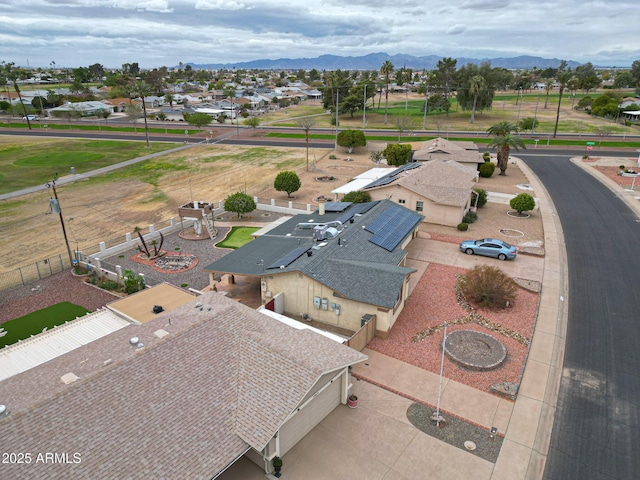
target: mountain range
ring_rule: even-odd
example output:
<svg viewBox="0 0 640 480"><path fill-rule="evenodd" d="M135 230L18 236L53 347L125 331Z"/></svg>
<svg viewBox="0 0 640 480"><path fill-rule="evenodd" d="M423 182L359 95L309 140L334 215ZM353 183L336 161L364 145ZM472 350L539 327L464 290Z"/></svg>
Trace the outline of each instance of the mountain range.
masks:
<svg viewBox="0 0 640 480"><path fill-rule="evenodd" d="M262 59L244 62L220 64L201 64L187 63L195 69L230 69L234 68L243 69L274 70L308 70L312 69L323 70L379 70L382 64L389 59L397 69L403 66L414 70L435 69L438 61L445 57L434 55L416 56L401 54L391 55L381 52L360 56L348 56L324 55L314 58L304 58L292 59L288 58L274 59ZM556 68L562 60L554 58L551 59L533 56L520 56L516 57L504 57L479 59L467 58L457 58L458 69L467 64L480 64L484 62L490 62L492 67L511 69L530 69L535 66L539 69ZM567 61L568 67L574 68L582 64L573 61Z"/></svg>

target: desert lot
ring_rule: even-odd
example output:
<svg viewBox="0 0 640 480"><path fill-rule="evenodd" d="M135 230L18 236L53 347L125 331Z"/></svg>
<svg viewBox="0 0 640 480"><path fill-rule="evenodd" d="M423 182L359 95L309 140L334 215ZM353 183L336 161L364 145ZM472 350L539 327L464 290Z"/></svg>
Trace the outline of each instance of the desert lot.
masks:
<svg viewBox="0 0 640 480"><path fill-rule="evenodd" d="M289 199L296 204L311 204L320 195L331 196L331 191L359 174L375 166L367 153L349 155L326 149L309 149L309 171L306 171L306 148L251 147L216 145L199 145L105 175L60 186L58 192L71 248L87 248L122 236L137 226L141 228L177 217L177 207L192 200L217 202L240 190L261 198L287 200L286 193L273 190L273 179L281 170L295 170L301 178L302 188ZM0 242L4 247L0 253L0 273L65 252L59 216L50 214L49 205L50 191L44 191L0 202ZM496 236L499 229L520 227L527 222L527 240L542 240L541 222L536 221L537 212L533 212L531 222L506 216L507 205L490 204L478 212L480 218L464 236ZM493 178L480 180L479 187L491 191L514 194L523 191L515 185L528 182L516 164L511 164L505 178L494 174ZM436 226L422 229L442 234L461 235L455 229ZM318 176L333 176L335 180L328 182L315 181ZM20 143L20 137L2 137ZM252 215L248 215L244 220L250 222Z"/></svg>

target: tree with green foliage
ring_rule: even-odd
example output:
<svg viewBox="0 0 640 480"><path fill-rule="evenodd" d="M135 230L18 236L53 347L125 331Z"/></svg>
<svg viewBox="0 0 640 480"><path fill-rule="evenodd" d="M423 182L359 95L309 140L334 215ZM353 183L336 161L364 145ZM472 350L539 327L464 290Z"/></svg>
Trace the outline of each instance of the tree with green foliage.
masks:
<svg viewBox="0 0 640 480"><path fill-rule="evenodd" d="M224 203L224 207L225 211L236 213L238 215L238 219L241 219L243 214L253 212L256 208L256 204L252 197L247 194L243 192L236 192L225 199Z"/></svg>
<svg viewBox="0 0 640 480"><path fill-rule="evenodd" d="M519 215L522 215L522 212L533 210L535 207L535 200L530 194L526 193L521 193L510 200L510 207L518 212Z"/></svg>
<svg viewBox="0 0 640 480"><path fill-rule="evenodd" d="M301 186L301 180L295 172L291 171L281 171L276 177L274 183L274 188L278 191L283 191L287 193L287 197L290 198L291 194L299 190Z"/></svg>
<svg viewBox="0 0 640 480"><path fill-rule="evenodd" d="M470 78L469 85L469 93L473 98L472 115L471 113L470 123L474 123L475 118L475 114L477 106L478 98L483 91L486 90L486 82L484 78L480 75L476 75Z"/></svg>
<svg viewBox="0 0 640 480"><path fill-rule="evenodd" d="M531 117L525 117L518 122L518 129L521 131L533 131L535 127L537 122L535 118Z"/></svg>
<svg viewBox="0 0 640 480"><path fill-rule="evenodd" d="M369 192L359 191L352 191L344 195L342 201L346 202L359 203L366 203L371 201L371 197Z"/></svg>
<svg viewBox="0 0 640 480"><path fill-rule="evenodd" d="M366 139L364 133L360 130L356 130L348 129L340 132L337 137L337 145L348 149L348 153L352 153L354 148L364 146L366 145Z"/></svg>
<svg viewBox="0 0 640 480"><path fill-rule="evenodd" d="M261 123L261 119L260 118L255 116L251 116L244 120L244 125L248 126L253 129L255 130L260 124Z"/></svg>
<svg viewBox="0 0 640 480"><path fill-rule="evenodd" d="M508 121L502 121L488 128L487 133L494 136L494 137L488 145L489 148L496 148L497 154L497 166L500 170L500 175L504 176L506 173L510 151L511 148L515 148L517 152L520 148L527 149L522 139L513 135L512 132L516 132L516 127Z"/></svg>
<svg viewBox="0 0 640 480"><path fill-rule="evenodd" d="M593 89L600 85L601 81L591 62L587 62L586 64L576 67L575 74L578 80L578 88L582 89L588 94L589 90Z"/></svg>
<svg viewBox="0 0 640 480"><path fill-rule="evenodd" d="M411 145L407 144L388 144L386 148L384 149L383 154L387 161L387 164L393 166L400 166L408 163L411 158L411 151L412 153Z"/></svg>
<svg viewBox="0 0 640 480"><path fill-rule="evenodd" d="M201 128L210 125L214 119L210 115L203 113L192 113L187 116L186 119L189 125L196 126L194 127Z"/></svg>
<svg viewBox="0 0 640 480"><path fill-rule="evenodd" d="M619 111L619 105L622 100L620 96L612 92L607 92L594 99L591 105L591 113L596 116L612 118L617 118Z"/></svg>
<svg viewBox="0 0 640 480"><path fill-rule="evenodd" d="M457 60L450 57L446 57L438 61L433 77L434 83L431 87L444 98L447 102L442 104L446 109L446 118L449 118L449 111L450 103L449 101L451 88L454 86L457 67Z"/></svg>
<svg viewBox="0 0 640 480"><path fill-rule="evenodd" d="M394 65L390 60L386 60L383 64L380 69L380 73L384 75L385 79L385 105L384 124L387 124L388 105L389 83L390 76L394 70Z"/></svg>

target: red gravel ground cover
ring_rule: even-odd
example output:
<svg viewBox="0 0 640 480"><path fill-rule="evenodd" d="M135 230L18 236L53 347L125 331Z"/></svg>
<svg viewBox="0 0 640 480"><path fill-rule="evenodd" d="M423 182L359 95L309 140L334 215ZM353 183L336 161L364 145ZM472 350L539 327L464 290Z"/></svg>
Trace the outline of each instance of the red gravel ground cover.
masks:
<svg viewBox="0 0 640 480"><path fill-rule="evenodd" d="M620 170L619 167L609 166L600 166L596 165L592 167L605 175L624 188L632 188L634 177L624 177L617 174ZM635 183L636 187L640 187L640 180L636 179Z"/></svg>
<svg viewBox="0 0 640 480"><path fill-rule="evenodd" d="M467 311L458 304L455 292L456 274L465 273L464 269L434 263L430 263L421 278L386 340L375 338L369 343L368 348L438 374L440 369L443 332L439 331L417 343L412 340L415 334L428 328L441 325L467 315ZM519 383L528 351L528 347L509 337L505 336L473 323L463 325L449 326L447 332L463 329L473 330L492 335L504 344L507 350L507 357L503 365L492 371L482 372L467 370L445 358L444 375L448 378L483 391L489 391L491 385L505 381ZM519 288L516 298L509 308L497 311L482 309L477 310L481 315L530 339L534 328L537 312L539 295Z"/></svg>
<svg viewBox="0 0 640 480"><path fill-rule="evenodd" d="M10 290L0 291L0 324L8 321L64 301L70 302L83 307L90 311L94 311L120 298L114 295L85 283L83 277L76 277L72 275L70 269L25 286Z"/></svg>

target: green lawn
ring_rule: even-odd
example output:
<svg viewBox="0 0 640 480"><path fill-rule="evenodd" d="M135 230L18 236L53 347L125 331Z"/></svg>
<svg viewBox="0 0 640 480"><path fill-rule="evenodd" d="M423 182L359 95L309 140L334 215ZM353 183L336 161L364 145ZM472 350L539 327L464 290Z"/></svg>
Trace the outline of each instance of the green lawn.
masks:
<svg viewBox="0 0 640 480"><path fill-rule="evenodd" d="M252 234L260 228L256 227L232 227L232 229L224 240L216 244L216 247L225 248L237 249L248 243L253 239Z"/></svg>
<svg viewBox="0 0 640 480"><path fill-rule="evenodd" d="M19 340L26 339L33 335L40 333L46 328L48 329L84 315L90 311L83 307L67 302L62 302L37 311L16 319L6 322L0 325L8 333L0 338L0 348L15 343Z"/></svg>
<svg viewBox="0 0 640 480"><path fill-rule="evenodd" d="M149 154L173 148L178 145L171 143L152 143L148 149L144 143L138 142L90 140L62 140L48 139L43 141L33 141L26 144L18 143L0 145L0 193L5 193L48 182L57 174L61 176L68 174L71 167L75 167L76 173L81 173Z"/></svg>

